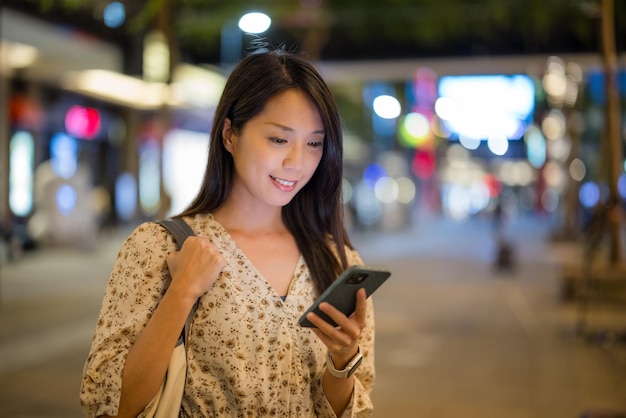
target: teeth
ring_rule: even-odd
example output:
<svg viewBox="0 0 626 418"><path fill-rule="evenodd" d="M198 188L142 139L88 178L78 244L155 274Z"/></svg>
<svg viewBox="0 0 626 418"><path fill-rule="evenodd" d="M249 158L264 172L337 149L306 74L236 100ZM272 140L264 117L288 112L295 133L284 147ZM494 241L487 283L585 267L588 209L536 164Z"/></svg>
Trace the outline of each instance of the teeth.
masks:
<svg viewBox="0 0 626 418"><path fill-rule="evenodd" d="M274 177L272 177L274 180L282 185L287 186L293 186L295 183L295 181L289 181L281 179Z"/></svg>

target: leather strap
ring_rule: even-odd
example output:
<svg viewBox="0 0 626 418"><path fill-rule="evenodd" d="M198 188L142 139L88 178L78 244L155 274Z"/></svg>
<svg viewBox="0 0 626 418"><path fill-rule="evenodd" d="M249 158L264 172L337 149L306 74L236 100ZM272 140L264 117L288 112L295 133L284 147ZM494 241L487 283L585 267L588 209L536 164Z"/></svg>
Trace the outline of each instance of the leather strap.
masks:
<svg viewBox="0 0 626 418"><path fill-rule="evenodd" d="M178 250L181 249L186 239L190 236L196 235L189 225L181 218L172 218L157 221L156 222L168 230L174 238ZM181 343L186 343L187 337L189 333L192 318L200 300L196 300L187 318L184 329L181 332L177 345Z"/></svg>
<svg viewBox="0 0 626 418"><path fill-rule="evenodd" d="M187 237L196 235L191 228L182 218L172 218L156 221L161 225L167 229L173 236L179 250L181 249L183 244Z"/></svg>

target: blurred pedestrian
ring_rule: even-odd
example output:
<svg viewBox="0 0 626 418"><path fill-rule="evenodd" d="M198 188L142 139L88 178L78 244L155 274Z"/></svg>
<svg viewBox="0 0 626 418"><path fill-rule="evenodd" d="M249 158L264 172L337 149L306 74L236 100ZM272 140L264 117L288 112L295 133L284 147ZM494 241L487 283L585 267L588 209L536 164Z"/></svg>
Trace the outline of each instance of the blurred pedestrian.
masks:
<svg viewBox="0 0 626 418"><path fill-rule="evenodd" d="M618 199L610 198L605 202L600 200L592 209L590 216L586 223L583 225L583 229L585 241L585 253L587 262L592 264L606 237L610 223L620 224L622 210Z"/></svg>
<svg viewBox="0 0 626 418"><path fill-rule="evenodd" d="M3 252L0 256L0 264L6 259L9 260L17 260L21 255L23 249L16 232L16 222L9 209L7 208L4 215L0 218L0 248Z"/></svg>
<svg viewBox="0 0 626 418"><path fill-rule="evenodd" d="M139 416L150 406L166 374L169 358L194 302L199 298L188 342L186 385L180 415L197 417L234 416L292 416L368 416L372 409L370 395L374 382L373 333L373 305L362 290L357 294L356 311L349 318L329 305L324 310L339 326L335 327L313 314L310 319L318 328L302 328L297 323L300 316L347 266L363 263L349 241L343 221L341 193L342 171L342 136L339 116L332 94L314 67L301 57L282 51L268 51L252 54L242 59L229 77L215 115L205 177L198 196L180 216L196 231L177 253L172 239L158 223L145 223L136 228L122 246L108 283L92 345L86 362L80 397L86 416ZM358 370L340 370L362 356Z"/></svg>
<svg viewBox="0 0 626 418"><path fill-rule="evenodd" d="M503 196L501 193L497 198L493 214L494 229L496 248L494 262L494 268L498 271L513 271L515 267L515 254L513 244L506 236L505 230L506 218L506 210L504 206Z"/></svg>

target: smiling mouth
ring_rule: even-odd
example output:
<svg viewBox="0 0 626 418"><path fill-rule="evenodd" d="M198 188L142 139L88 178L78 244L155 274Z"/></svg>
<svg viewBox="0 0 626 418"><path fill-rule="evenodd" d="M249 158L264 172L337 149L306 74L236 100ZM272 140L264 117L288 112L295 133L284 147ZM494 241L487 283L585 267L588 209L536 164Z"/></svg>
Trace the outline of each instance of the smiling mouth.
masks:
<svg viewBox="0 0 626 418"><path fill-rule="evenodd" d="M290 181L282 179L272 176L270 176L274 181L286 187L293 187L296 183L296 181Z"/></svg>

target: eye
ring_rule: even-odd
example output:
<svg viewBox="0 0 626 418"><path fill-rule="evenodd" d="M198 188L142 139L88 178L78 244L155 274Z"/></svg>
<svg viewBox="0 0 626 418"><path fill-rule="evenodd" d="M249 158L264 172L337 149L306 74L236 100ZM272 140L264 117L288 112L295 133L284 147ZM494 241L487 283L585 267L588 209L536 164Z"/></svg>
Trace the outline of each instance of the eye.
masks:
<svg viewBox="0 0 626 418"><path fill-rule="evenodd" d="M307 144L310 144L308 145L314 148L319 148L323 146L323 140L313 140L315 141L311 141Z"/></svg>
<svg viewBox="0 0 626 418"><path fill-rule="evenodd" d="M287 142L287 140L285 139L280 138L276 137L269 137L269 140L274 143L277 144L283 144Z"/></svg>

